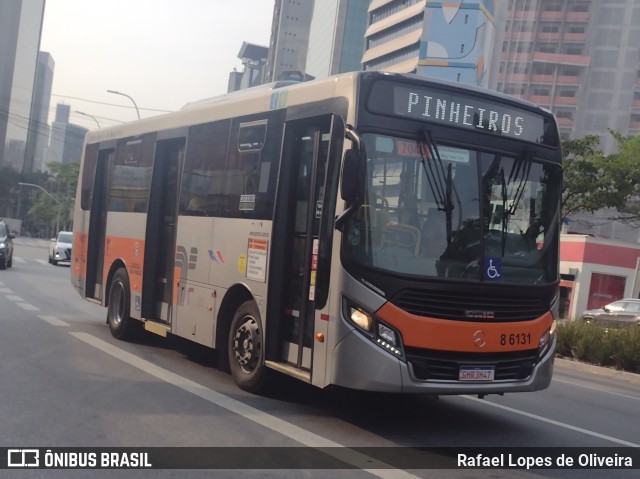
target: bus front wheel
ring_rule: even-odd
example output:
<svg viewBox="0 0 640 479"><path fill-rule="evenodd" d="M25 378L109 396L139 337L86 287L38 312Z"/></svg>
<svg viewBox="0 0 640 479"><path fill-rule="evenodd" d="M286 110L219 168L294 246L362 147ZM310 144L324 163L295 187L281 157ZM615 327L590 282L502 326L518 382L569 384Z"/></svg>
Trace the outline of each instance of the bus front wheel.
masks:
<svg viewBox="0 0 640 479"><path fill-rule="evenodd" d="M227 349L230 369L233 379L240 388L251 393L258 393L262 388L265 382L267 372L264 362L264 338L263 329L257 304L253 301L245 301L236 311L231 323Z"/></svg>
<svg viewBox="0 0 640 479"><path fill-rule="evenodd" d="M109 291L107 315L107 322L112 336L118 339L125 340L134 339L140 329L140 323L136 320L130 317L130 284L125 268L120 268L114 274Z"/></svg>

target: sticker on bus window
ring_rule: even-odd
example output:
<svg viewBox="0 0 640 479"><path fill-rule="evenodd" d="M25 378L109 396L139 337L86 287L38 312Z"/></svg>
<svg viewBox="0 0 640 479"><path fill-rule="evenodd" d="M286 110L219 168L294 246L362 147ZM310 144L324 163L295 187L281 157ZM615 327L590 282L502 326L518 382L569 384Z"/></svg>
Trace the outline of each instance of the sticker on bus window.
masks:
<svg viewBox="0 0 640 479"><path fill-rule="evenodd" d="M239 210L242 211L252 211L255 209L256 195L241 195L240 197Z"/></svg>
<svg viewBox="0 0 640 479"><path fill-rule="evenodd" d="M483 266L484 272L484 280L499 280L502 274L502 266L500 257L485 257Z"/></svg>

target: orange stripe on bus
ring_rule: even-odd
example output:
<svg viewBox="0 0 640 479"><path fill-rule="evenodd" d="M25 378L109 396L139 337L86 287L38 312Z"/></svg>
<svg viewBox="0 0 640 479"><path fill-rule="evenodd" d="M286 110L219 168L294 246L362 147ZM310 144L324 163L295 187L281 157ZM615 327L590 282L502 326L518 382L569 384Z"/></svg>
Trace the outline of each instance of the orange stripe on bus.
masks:
<svg viewBox="0 0 640 479"><path fill-rule="evenodd" d="M88 234L84 232L75 232L73 240L72 255L71 261L72 275L76 276L83 279L86 277L88 242Z"/></svg>
<svg viewBox="0 0 640 479"><path fill-rule="evenodd" d="M375 313L378 317L397 329L402 335L402 341L405 346L439 350L469 352L500 352L536 349L539 344L539 338L551 325L553 321L551 313L547 313L535 320L512 322L478 322L449 320L418 316L407 312L387 302Z"/></svg>
<svg viewBox="0 0 640 479"><path fill-rule="evenodd" d="M144 256L144 240L136 238L126 238L114 236L106 236L105 241L103 277L103 284L106 284L107 276L113 262L119 259L124 262L129 276L130 285L133 292L141 292L142 288L142 271Z"/></svg>

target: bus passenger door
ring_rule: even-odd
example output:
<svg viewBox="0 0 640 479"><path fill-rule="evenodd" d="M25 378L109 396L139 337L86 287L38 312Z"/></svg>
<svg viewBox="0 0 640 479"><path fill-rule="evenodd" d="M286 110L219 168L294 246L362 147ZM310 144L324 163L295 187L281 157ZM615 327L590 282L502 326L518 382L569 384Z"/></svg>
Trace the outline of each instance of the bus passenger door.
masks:
<svg viewBox="0 0 640 479"><path fill-rule="evenodd" d="M85 297L100 300L105 296L102 286L103 269L105 245L106 226L108 206L107 201L108 196L109 176L110 167L114 157L114 149L107 149L99 152L95 173L92 197L90 203L91 212L89 222L87 253L87 259Z"/></svg>
<svg viewBox="0 0 640 479"><path fill-rule="evenodd" d="M156 148L147 219L145 239L142 293L142 318L170 323L170 309L176 230L178 191L178 181L185 144L185 138L158 141Z"/></svg>
<svg viewBox="0 0 640 479"><path fill-rule="evenodd" d="M271 263L279 265L270 278L270 294L270 303L280 306L278 311L272 310L277 324L270 324L267 341L279 341L278 346L271 342L267 347L279 352L276 360L310 373L312 361L316 290L316 277L319 240L324 201L324 191L331 135L332 117L328 115L320 117L286 122L281 171L281 188L279 188L274 229L274 238L279 244Z"/></svg>

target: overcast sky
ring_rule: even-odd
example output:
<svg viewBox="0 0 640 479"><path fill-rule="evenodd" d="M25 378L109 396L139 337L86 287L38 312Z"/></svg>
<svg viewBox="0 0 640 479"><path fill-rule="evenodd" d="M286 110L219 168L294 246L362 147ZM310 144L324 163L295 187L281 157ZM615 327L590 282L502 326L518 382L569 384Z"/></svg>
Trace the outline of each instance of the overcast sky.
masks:
<svg viewBox="0 0 640 479"><path fill-rule="evenodd" d="M111 94L105 90L115 90L129 95L137 102L142 118L158 114L144 109L177 110L191 101L226 93L229 74L235 66L240 70L241 62L237 57L243 41L269 46L274 0L46 0L41 50L52 54L55 65L51 104L51 113L59 102L71 105L71 122L91 129L96 128L96 121L73 112L77 110L95 116L102 127L114 125L117 121L129 121L137 119L133 104L127 97ZM127 108L113 107L99 103L122 105Z"/></svg>

